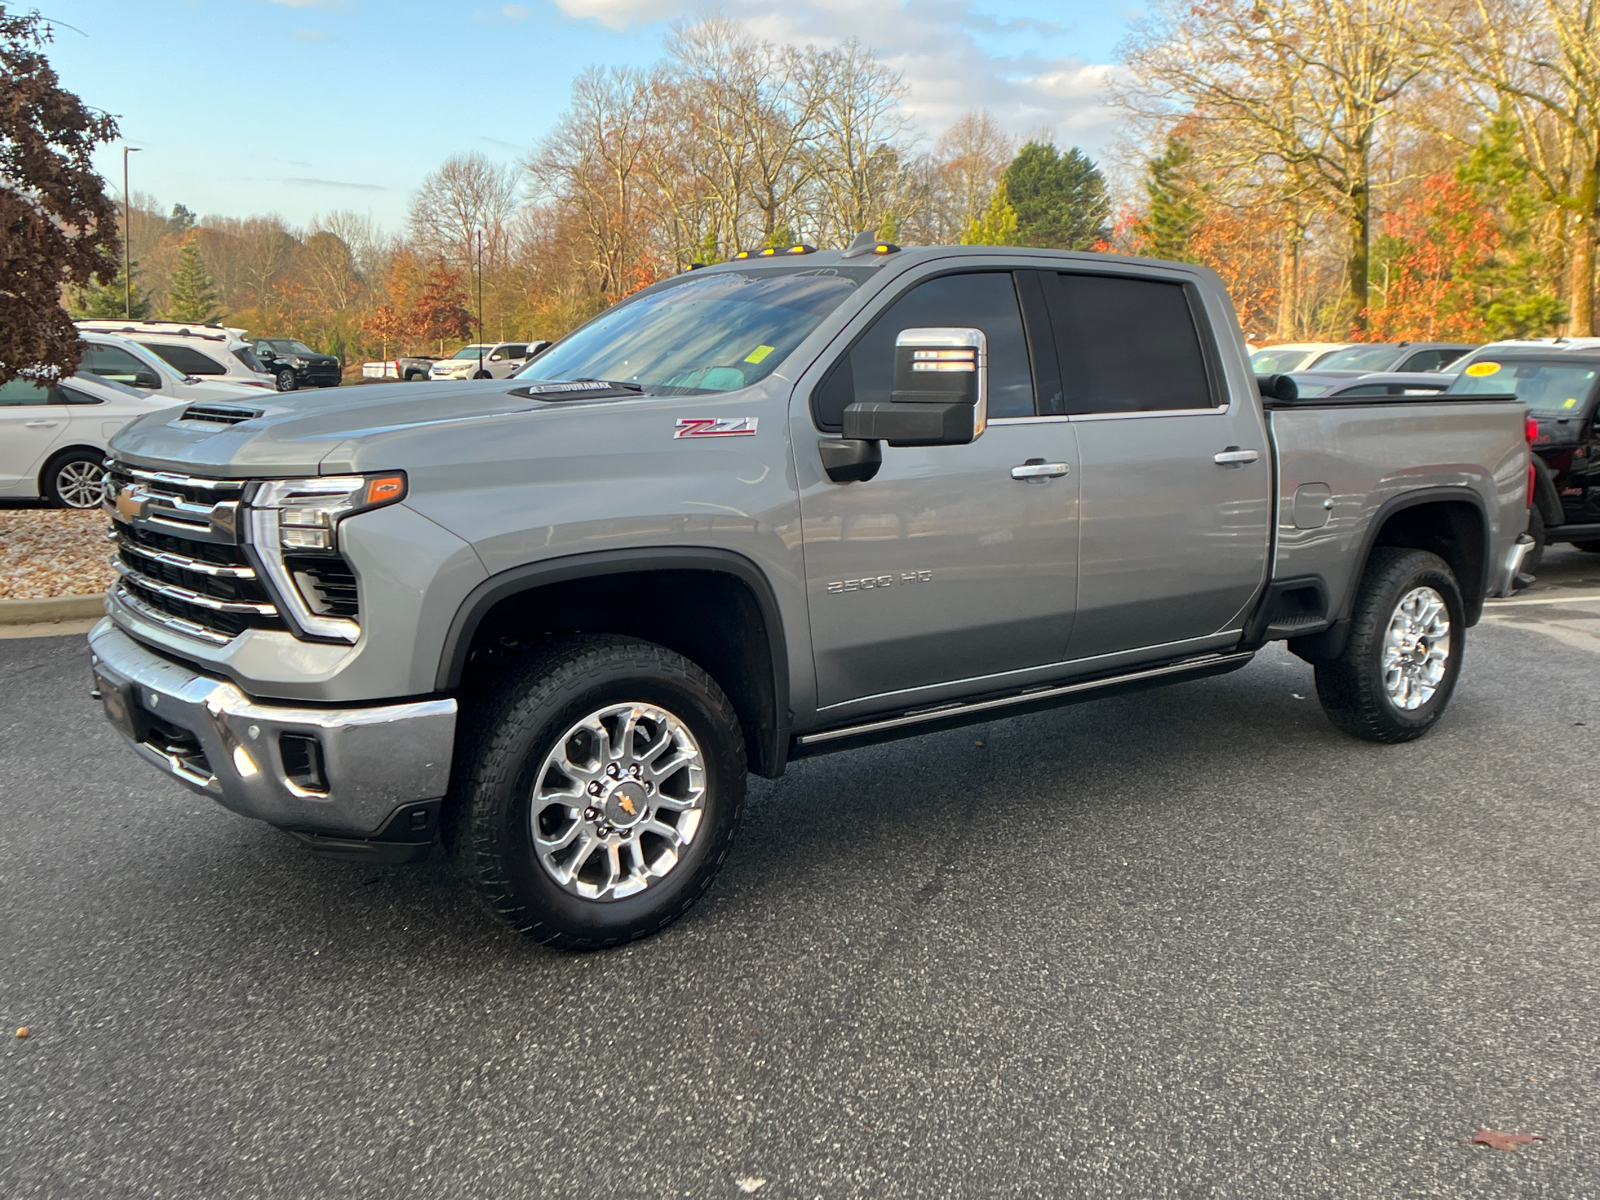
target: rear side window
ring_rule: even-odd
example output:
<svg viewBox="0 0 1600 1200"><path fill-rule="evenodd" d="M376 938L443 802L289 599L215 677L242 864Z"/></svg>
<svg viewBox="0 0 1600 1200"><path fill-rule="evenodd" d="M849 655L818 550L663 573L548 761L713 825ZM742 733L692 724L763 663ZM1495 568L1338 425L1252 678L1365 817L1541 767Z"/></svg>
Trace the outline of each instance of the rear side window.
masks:
<svg viewBox="0 0 1600 1200"><path fill-rule="evenodd" d="M232 352L235 358L249 370L259 372L264 371L263 365L253 350L248 347L241 347Z"/></svg>
<svg viewBox="0 0 1600 1200"><path fill-rule="evenodd" d="M509 344L503 347L503 352L507 358L523 358L527 356L528 347L524 344Z"/></svg>
<svg viewBox="0 0 1600 1200"><path fill-rule="evenodd" d="M1010 272L982 272L943 276L921 283L892 303L832 369L812 395L814 421L821 430L839 431L844 408L853 402L889 402L893 387L896 337L902 329L924 327L975 327L985 332L988 352L988 418L1035 416L1034 385L1015 285Z"/></svg>
<svg viewBox="0 0 1600 1200"><path fill-rule="evenodd" d="M188 346L170 343L146 342L150 349L175 368L185 374L198 376L226 374L226 367L210 357Z"/></svg>
<svg viewBox="0 0 1600 1200"><path fill-rule="evenodd" d="M59 387L25 378L17 378L0 386L0 406L32 406L65 404L69 401L62 395Z"/></svg>
<svg viewBox="0 0 1600 1200"><path fill-rule="evenodd" d="M1437 349L1432 349L1413 354L1395 369L1404 372L1428 372L1437 370L1445 361L1444 352Z"/></svg>
<svg viewBox="0 0 1600 1200"><path fill-rule="evenodd" d="M154 369L121 348L93 343L85 343L80 370L131 386L141 373L154 375Z"/></svg>
<svg viewBox="0 0 1600 1200"><path fill-rule="evenodd" d="M1103 275L1043 273L1046 300L1056 341L1066 413L1079 414L1209 409L1219 404L1212 394L1203 350L1185 286L1181 283Z"/></svg>

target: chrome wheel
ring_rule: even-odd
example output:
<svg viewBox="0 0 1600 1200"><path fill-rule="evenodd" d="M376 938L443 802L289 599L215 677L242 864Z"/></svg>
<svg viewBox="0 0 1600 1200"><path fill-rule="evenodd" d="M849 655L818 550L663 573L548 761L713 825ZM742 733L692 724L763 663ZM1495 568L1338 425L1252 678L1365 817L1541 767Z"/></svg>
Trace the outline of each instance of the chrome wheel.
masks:
<svg viewBox="0 0 1600 1200"><path fill-rule="evenodd" d="M1443 597L1431 587L1419 587L1405 593L1391 616L1382 649L1382 670L1385 693L1396 708L1409 711L1419 708L1431 699L1446 675L1451 648L1451 630L1449 613Z"/></svg>
<svg viewBox="0 0 1600 1200"><path fill-rule="evenodd" d="M72 459L57 469L54 482L54 490L64 506L76 509L86 509L99 507L103 500L104 467L98 463L83 459Z"/></svg>
<svg viewBox="0 0 1600 1200"><path fill-rule="evenodd" d="M536 776L529 818L535 851L542 868L565 891L590 900L616 900L639 893L669 875L700 828L706 794L705 760L700 746L683 720L650 703L611 705L586 716L566 730L545 759Z"/></svg>

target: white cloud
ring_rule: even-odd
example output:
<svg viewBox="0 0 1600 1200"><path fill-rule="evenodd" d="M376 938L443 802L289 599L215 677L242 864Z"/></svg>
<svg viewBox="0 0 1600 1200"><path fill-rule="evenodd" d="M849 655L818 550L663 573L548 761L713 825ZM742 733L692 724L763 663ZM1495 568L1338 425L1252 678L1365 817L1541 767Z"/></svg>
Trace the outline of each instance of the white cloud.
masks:
<svg viewBox="0 0 1600 1200"><path fill-rule="evenodd" d="M1121 118L1105 104L1105 85L1112 68L1060 52L1070 48L1068 29L1054 21L1025 18L1005 20L979 11L966 0L727 0L721 11L759 36L779 43L833 45L854 36L905 75L908 88L906 110L922 130L935 136L967 110L987 107L1012 132L1025 136L1046 128L1058 130L1063 140L1097 149L1109 142ZM701 10L681 0L554 0L565 14L619 31L681 17L691 19ZM1017 53L998 53L978 41L1020 45Z"/></svg>
<svg viewBox="0 0 1600 1200"><path fill-rule="evenodd" d="M327 31L305 28L296 28L291 31L292 39L300 42L315 43L327 43L330 39L330 35Z"/></svg>

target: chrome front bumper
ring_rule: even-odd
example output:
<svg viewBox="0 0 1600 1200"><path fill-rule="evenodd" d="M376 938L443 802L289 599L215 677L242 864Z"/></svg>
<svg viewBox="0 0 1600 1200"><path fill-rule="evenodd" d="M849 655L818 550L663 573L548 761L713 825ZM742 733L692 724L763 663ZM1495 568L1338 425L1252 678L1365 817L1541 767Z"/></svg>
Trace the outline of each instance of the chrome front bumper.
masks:
<svg viewBox="0 0 1600 1200"><path fill-rule="evenodd" d="M458 705L449 699L339 709L266 705L253 701L231 682L208 677L151 652L106 618L89 635L96 686L111 721L141 756L179 781L241 815L298 831L354 838L374 836L401 806L439 799L446 795ZM321 756L321 786L301 786L285 763L281 737L314 740Z"/></svg>

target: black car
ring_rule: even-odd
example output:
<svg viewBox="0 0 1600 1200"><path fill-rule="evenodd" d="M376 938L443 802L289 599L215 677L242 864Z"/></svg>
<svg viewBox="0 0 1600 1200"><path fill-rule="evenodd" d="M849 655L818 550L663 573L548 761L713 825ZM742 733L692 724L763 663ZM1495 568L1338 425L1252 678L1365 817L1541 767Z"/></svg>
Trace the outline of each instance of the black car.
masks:
<svg viewBox="0 0 1600 1200"><path fill-rule="evenodd" d="M1486 347L1468 363L1450 387L1449 394L1513 393L1527 405L1535 427L1532 443L1535 478L1529 530L1536 544L1525 561L1525 569L1533 570L1547 542L1567 542L1587 552L1600 553L1600 436L1595 415L1600 401L1600 348L1565 350L1552 346Z"/></svg>
<svg viewBox="0 0 1600 1200"><path fill-rule="evenodd" d="M305 386L329 387L338 386L342 378L342 363L337 357L317 352L296 339L276 338L263 338L254 343L255 354L262 362L264 370L276 376L278 391L290 391Z"/></svg>

